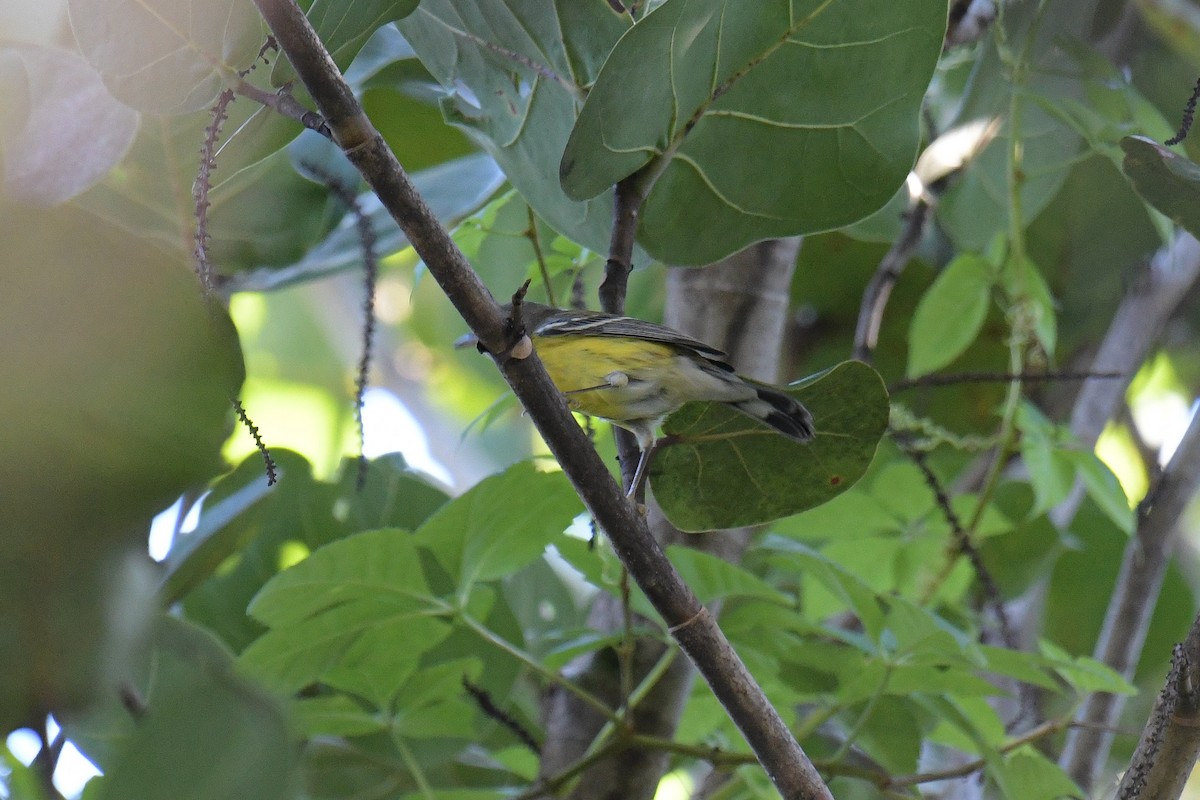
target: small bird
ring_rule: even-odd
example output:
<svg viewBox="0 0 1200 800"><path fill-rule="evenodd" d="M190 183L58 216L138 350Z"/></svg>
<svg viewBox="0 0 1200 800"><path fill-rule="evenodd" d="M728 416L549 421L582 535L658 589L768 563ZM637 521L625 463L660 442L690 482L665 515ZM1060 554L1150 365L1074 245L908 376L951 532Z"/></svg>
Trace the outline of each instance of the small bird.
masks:
<svg viewBox="0 0 1200 800"><path fill-rule="evenodd" d="M634 433L642 453L628 493L632 496L641 485L656 441L656 432L664 418L691 400L721 402L799 442L809 442L815 434L812 416L802 404L781 390L743 378L726 362L722 351L665 326L629 317L597 312L562 309L523 300L519 307L519 321L530 338L552 381L565 396L571 409L611 422ZM503 307L512 318L512 304Z"/></svg>

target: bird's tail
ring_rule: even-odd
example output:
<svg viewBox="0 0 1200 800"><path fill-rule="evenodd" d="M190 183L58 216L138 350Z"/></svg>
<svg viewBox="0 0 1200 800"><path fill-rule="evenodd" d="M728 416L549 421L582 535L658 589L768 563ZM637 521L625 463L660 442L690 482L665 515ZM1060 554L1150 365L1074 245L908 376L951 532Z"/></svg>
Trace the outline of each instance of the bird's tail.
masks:
<svg viewBox="0 0 1200 800"><path fill-rule="evenodd" d="M732 407L741 412L770 426L788 437L800 442L810 441L816 435L812 415L803 405L789 395L774 388L745 381L756 390L756 397L747 400L727 403Z"/></svg>

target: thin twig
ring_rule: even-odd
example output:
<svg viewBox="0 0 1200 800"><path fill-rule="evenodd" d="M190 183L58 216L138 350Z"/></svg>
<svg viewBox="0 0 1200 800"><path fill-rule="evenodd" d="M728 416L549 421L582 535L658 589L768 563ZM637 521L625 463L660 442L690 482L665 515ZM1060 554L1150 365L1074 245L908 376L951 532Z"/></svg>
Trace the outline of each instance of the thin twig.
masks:
<svg viewBox="0 0 1200 800"><path fill-rule="evenodd" d="M256 446L264 461L269 486L273 486L277 481L277 466L262 438L258 428L249 418L239 398L233 398L231 402L238 419L248 430Z"/></svg>
<svg viewBox="0 0 1200 800"><path fill-rule="evenodd" d="M215 280L208 253L208 211L210 207L209 194L211 187L211 174L216 169L215 157L222 127L228 116L228 108L234 99L233 90L225 89L219 95L210 110L210 120L205 128L197 174L193 187L194 212L196 223L194 238L194 268L206 297L210 297L215 289Z"/></svg>
<svg viewBox="0 0 1200 800"><path fill-rule="evenodd" d="M537 218L531 206L526 205L528 226L524 235L530 240L544 285L547 297L547 301L550 306L557 306L553 288L550 277L548 267L541 244L537 223Z"/></svg>
<svg viewBox="0 0 1200 800"><path fill-rule="evenodd" d="M365 395L369 377L376 323L375 311L378 277L378 260L376 250L376 237L369 217L362 209L354 192L321 166L307 161L303 166L323 181L348 209L353 216L358 231L364 269L363 281L364 298L361 308L364 316L361 334L361 353L356 373L354 403L356 423L360 442L359 455L357 462L356 487L359 492L365 486L369 462L365 454L365 430L363 414Z"/></svg>
<svg viewBox="0 0 1200 800"><path fill-rule="evenodd" d="M499 723L515 735L520 742L528 749L535 754L540 754L541 746L527 728L511 714L498 707L488 692L481 687L473 683L464 675L462 679L462 685L464 689L473 699L485 715Z"/></svg>
<svg viewBox="0 0 1200 800"><path fill-rule="evenodd" d="M853 358L870 363L876 346L884 312L894 286L920 242L928 216L929 204L922 198L917 200L907 213L905 224L899 236L881 260L864 291L856 327L853 354Z"/></svg>
<svg viewBox="0 0 1200 800"><path fill-rule="evenodd" d="M1194 115L1198 100L1200 100L1200 79L1198 79L1189 98L1185 105L1180 127L1175 135L1163 143L1168 146L1172 146L1180 143L1187 137L1194 119Z"/></svg>
<svg viewBox="0 0 1200 800"><path fill-rule="evenodd" d="M951 529L956 549L968 559L982 588L986 605L991 608L997 619L1002 642L1010 649L1019 649L1016 637L1012 630L1006 609L998 587L952 505L949 497L937 476L929 465L926 453L901 443L901 449L920 471L926 483L934 495L937 504Z"/></svg>
<svg viewBox="0 0 1200 800"><path fill-rule="evenodd" d="M42 746L35 757L31 766L37 776L44 797L54 800L66 800L54 782L54 776L63 747L66 741L65 732L60 728L55 737L51 738L48 733L48 719L43 722L38 732L42 741Z"/></svg>
<svg viewBox="0 0 1200 800"><path fill-rule="evenodd" d="M1081 381L1091 379L1114 379L1127 377L1126 373L1114 371L1059 371L1055 372L1024 372L1017 374L1006 372L968 372L949 374L929 374L913 378L896 380L888 386L889 393L896 393L922 387L937 387L973 383L1008 383L1018 380L1026 383L1068 381Z"/></svg>
<svg viewBox="0 0 1200 800"><path fill-rule="evenodd" d="M299 122L305 129L312 130L328 139L333 139L330 127L320 114L304 107L292 95L287 86L274 93L262 89L244 80L239 80L235 87L236 93L255 101L281 115Z"/></svg>

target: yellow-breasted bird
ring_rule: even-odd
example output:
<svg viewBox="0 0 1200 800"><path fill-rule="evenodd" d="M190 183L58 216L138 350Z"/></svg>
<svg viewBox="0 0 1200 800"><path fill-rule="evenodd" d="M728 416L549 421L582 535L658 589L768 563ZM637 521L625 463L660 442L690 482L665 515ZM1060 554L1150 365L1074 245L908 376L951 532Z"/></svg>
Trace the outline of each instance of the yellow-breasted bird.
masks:
<svg viewBox="0 0 1200 800"><path fill-rule="evenodd" d="M631 496L643 479L659 426L664 418L691 400L721 402L799 442L811 441L815 433L811 414L801 403L778 389L743 378L726 362L722 351L665 326L630 317L598 312L562 309L523 300L519 307L519 321L532 341L553 383L564 393L571 409L609 421L634 433L642 452L630 491ZM503 306L511 318L512 304Z"/></svg>

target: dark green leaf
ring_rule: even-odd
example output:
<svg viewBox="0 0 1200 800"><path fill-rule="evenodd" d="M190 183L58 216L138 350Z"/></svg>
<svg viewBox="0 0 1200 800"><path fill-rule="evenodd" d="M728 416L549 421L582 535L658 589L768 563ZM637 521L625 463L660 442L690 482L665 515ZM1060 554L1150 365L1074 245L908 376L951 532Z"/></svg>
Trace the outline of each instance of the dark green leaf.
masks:
<svg viewBox="0 0 1200 800"><path fill-rule="evenodd" d="M1083 0L1069 5L1021 5L1002 17L1007 36L987 37L959 109L956 124L1000 117L1003 123L994 141L985 149L938 203L937 217L960 250L981 252L997 234L1010 230L1009 214L1012 207L1010 156L1015 135L1019 137L1019 175L1015 179L1022 225L1033 219L1057 194L1082 143L1078 134L1060 124L1058 116L1047 109L1082 98L1085 72L1063 46L1063 39L1087 37L1097 14L1098 0ZM1014 134L1013 123L1019 123L1019 130ZM1020 82L1014 79L1014 71L1020 74Z"/></svg>
<svg viewBox="0 0 1200 800"><path fill-rule="evenodd" d="M447 119L477 140L497 161L510 181L550 226L590 248L601 252L607 247L612 207L611 194L585 203L572 202L558 185L558 165L585 91L591 83L612 46L628 25L628 20L613 12L605 3L562 0L424 0L416 12L397 24L431 74L452 94L442 104Z"/></svg>
<svg viewBox="0 0 1200 800"><path fill-rule="evenodd" d="M233 674L231 657L206 631L164 616L143 669L144 683L136 688L145 701L146 710L119 743L116 753L105 766L106 776L97 795L101 800L135 798L147 800L236 800L247 797L289 800L295 787L295 745L290 739L287 721L277 701Z"/></svg>
<svg viewBox="0 0 1200 800"><path fill-rule="evenodd" d="M673 441L658 451L649 469L654 496L674 525L688 532L765 523L818 505L848 490L866 471L888 422L888 397L878 373L861 362L846 362L808 379L789 391L812 412L817 432L815 440L801 445L723 405L712 403L691 403L667 419L662 429Z"/></svg>
<svg viewBox="0 0 1200 800"><path fill-rule="evenodd" d="M639 240L653 256L672 263L701 264L716 260L756 240L838 227L869 215L889 200L912 166L919 134L918 113L942 45L947 7L936 0L921 0L900 5L796 0L752 13L724 0L667 0L621 38L593 86L562 157L561 173L564 189L575 199L592 198L648 164L657 177L642 210Z"/></svg>
<svg viewBox="0 0 1200 800"><path fill-rule="evenodd" d="M446 225L452 225L481 206L503 183L504 177L489 156L474 154L415 173L413 180L417 189L438 218ZM353 215L347 215L326 239L310 249L295 263L282 268L262 267L237 274L228 281L229 289L236 291L266 291L281 288L298 282L311 280L344 270L362 268L363 250ZM359 207L368 217L376 236L376 253L380 256L400 251L409 245L407 238L372 192L359 197Z"/></svg>
<svg viewBox="0 0 1200 800"><path fill-rule="evenodd" d="M1156 142L1141 136L1128 136L1121 139L1121 146L1125 153L1123 169L1136 191L1153 207L1194 235L1200 235L1200 166Z"/></svg>

